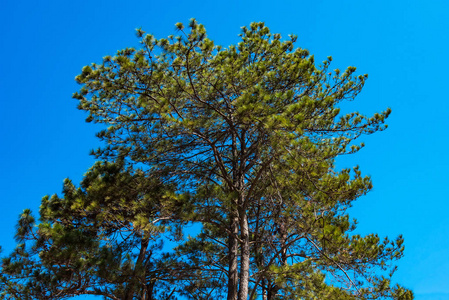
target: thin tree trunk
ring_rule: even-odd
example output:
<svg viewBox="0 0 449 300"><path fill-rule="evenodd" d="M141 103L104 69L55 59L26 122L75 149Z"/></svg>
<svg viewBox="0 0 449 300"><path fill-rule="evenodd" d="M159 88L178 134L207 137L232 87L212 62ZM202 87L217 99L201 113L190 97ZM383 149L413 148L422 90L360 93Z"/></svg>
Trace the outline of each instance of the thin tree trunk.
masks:
<svg viewBox="0 0 449 300"><path fill-rule="evenodd" d="M239 231L239 210L238 212L239 199L233 199L231 210L231 223L230 225L231 233L229 236L229 266L228 291L227 300L237 300L238 298L238 239L237 239ZM232 134L232 157L233 155L232 164L232 186L228 186L230 191L235 192L238 185L238 161L237 142L237 138L235 128L233 128L231 132Z"/></svg>
<svg viewBox="0 0 449 300"><path fill-rule="evenodd" d="M142 239L141 243L141 247L139 255L136 261L132 276L129 284L128 285L126 294L124 299L127 300L132 300L134 295L134 290L136 285L137 277L140 277L142 270L143 264L149 243L149 237L145 233Z"/></svg>
<svg viewBox="0 0 449 300"><path fill-rule="evenodd" d="M154 300L153 294L154 286L156 281L155 280L151 280L149 284L147 285L147 289L146 293L147 297L147 300Z"/></svg>
<svg viewBox="0 0 449 300"><path fill-rule="evenodd" d="M229 235L229 261L228 284L228 291L227 300L237 300L238 290L238 242L237 238L238 234L238 217L236 211L231 217L231 222L230 227L232 234Z"/></svg>
<svg viewBox="0 0 449 300"><path fill-rule="evenodd" d="M268 300L267 296L267 292L265 279L262 279L261 283L262 287L262 294L263 300Z"/></svg>
<svg viewBox="0 0 449 300"><path fill-rule="evenodd" d="M249 234L248 221L247 216L245 211L242 211L240 215L241 229L241 237L242 241L241 248L241 254L240 275L239 300L248 300L249 278L250 254L249 243Z"/></svg>

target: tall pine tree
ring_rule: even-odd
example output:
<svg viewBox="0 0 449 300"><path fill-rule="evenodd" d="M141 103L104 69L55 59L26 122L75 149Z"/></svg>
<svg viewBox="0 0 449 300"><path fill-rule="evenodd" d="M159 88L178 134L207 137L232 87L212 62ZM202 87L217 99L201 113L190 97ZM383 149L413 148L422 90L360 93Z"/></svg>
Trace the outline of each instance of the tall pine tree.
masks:
<svg viewBox="0 0 449 300"><path fill-rule="evenodd" d="M355 142L362 135L382 131L390 110L368 117L358 113L341 114L339 104L353 100L361 90L368 76L355 76L355 67L350 67L344 72L329 70L331 57L318 66L307 50L295 47L296 35L282 41L280 34L272 34L263 23L252 23L249 28L243 27L239 44L225 48L215 45L207 36L203 26L192 19L187 30L178 22L179 35L160 40L138 29L142 45L140 49L126 48L113 57L105 57L103 63L84 67L77 79L83 88L73 96L80 101L79 108L88 112L88 120L108 126L97 135L106 145L93 153L99 158L124 164L146 178L156 178L161 186L172 189L173 197L150 204L156 215L144 215L137 222L125 216L124 220L142 226L136 249L143 249L145 226L150 226L156 217L168 211L174 229L191 222L201 224L199 235L186 238L169 254L160 256L161 269L174 274L170 280L161 278L159 287L166 287L165 298L170 299L180 295L193 299L225 298L229 300L264 299L369 299L376 298L413 299L412 293L399 286L391 286L389 277L395 269L390 264L403 255L403 238L381 240L377 235L360 236L352 233L356 224L348 218L347 211L353 201L371 189L371 178L362 176L358 168L336 170L335 159L342 155L355 153L364 146ZM122 299L152 299L141 290L155 278L146 277L142 282L129 283L115 296ZM137 256L134 271L149 274ZM104 221L100 216L97 226Z"/></svg>

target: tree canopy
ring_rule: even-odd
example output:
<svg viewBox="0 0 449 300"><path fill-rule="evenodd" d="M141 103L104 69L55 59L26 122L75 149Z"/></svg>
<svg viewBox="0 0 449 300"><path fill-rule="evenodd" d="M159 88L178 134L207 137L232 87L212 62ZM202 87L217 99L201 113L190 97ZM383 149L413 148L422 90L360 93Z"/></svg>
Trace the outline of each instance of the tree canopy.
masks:
<svg viewBox="0 0 449 300"><path fill-rule="evenodd" d="M356 153L364 146L357 138L383 130L390 110L368 116L355 112L345 114L340 111L340 103L353 100L363 88L368 75L356 75L354 66L343 71L330 69L331 57L318 66L307 50L296 47L296 35L284 40L280 34L274 34L261 22L242 28L240 43L225 48L217 45L207 37L205 27L192 20L186 30L181 22L176 25L180 35L159 39L138 29L141 49L128 48L120 51L114 57L106 56L101 64L87 65L76 79L83 87L74 96L79 102L79 108L88 112L87 121L104 124L106 128L97 134L105 146L92 152L100 160L88 171L78 189L67 179L64 184L63 197L53 196L43 198L38 222L27 209L20 216L17 235L18 247L2 264L3 298L8 299L60 299L82 294L100 295L108 299L345 299L413 299L413 292L391 283L395 260L402 257L404 249L402 236L392 240L373 234L362 236L354 233L356 221L349 218L347 211L355 200L369 191L373 183L357 168L337 169L334 162L339 156ZM199 233L187 235L186 228L193 225ZM168 240L176 243L174 248L162 246Z"/></svg>

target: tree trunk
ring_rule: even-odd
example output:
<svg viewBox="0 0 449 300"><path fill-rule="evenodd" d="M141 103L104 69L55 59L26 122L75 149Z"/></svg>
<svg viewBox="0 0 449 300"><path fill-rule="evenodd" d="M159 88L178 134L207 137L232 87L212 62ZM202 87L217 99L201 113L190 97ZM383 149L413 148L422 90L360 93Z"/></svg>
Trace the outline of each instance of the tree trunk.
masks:
<svg viewBox="0 0 449 300"><path fill-rule="evenodd" d="M153 294L154 286L156 282L155 280L151 280L149 284L147 286L146 297L147 299L145 300L154 300Z"/></svg>
<svg viewBox="0 0 449 300"><path fill-rule="evenodd" d="M237 300L238 290L238 242L237 238L238 234L238 217L235 211L231 216L231 220L230 229L232 233L229 236L229 261L228 284L228 291L227 300Z"/></svg>
<svg viewBox="0 0 449 300"><path fill-rule="evenodd" d="M149 237L148 237L146 233L142 239L141 243L141 247L138 258L137 258L131 279L129 284L128 285L126 294L124 298L124 300L132 300L134 296L134 290L139 277L142 275L143 268L143 264L149 243Z"/></svg>
<svg viewBox="0 0 449 300"><path fill-rule="evenodd" d="M265 279L262 279L261 283L262 289L262 294L263 300L268 300L267 296L267 292Z"/></svg>
<svg viewBox="0 0 449 300"><path fill-rule="evenodd" d="M240 275L239 300L248 300L249 278L250 254L249 243L249 234L248 221L247 216L245 211L242 211L240 215L241 237L242 241L241 248L241 256Z"/></svg>

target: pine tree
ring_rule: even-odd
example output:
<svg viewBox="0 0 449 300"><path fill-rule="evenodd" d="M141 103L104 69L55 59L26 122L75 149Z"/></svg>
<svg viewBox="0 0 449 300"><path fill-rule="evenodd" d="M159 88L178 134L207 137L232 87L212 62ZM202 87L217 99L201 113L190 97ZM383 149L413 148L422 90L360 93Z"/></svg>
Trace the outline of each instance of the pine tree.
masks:
<svg viewBox="0 0 449 300"><path fill-rule="evenodd" d="M138 29L137 34L141 39L142 49L129 48L119 51L115 57L106 56L102 63L84 67L77 80L83 87L74 96L79 102L79 108L89 113L87 120L107 125L97 136L105 142L104 147L93 152L99 158L111 162L119 161L146 178L156 178L161 185L172 190L173 198L152 206L161 215L168 202L172 225L179 228L188 223L201 224L201 233L180 241L174 252L162 258L163 270L174 272L172 280L161 280L161 286L169 282L175 289L165 291L168 297L185 296L192 299L226 298L230 300L257 299L368 299L375 298L414 299L411 292L397 285L393 287L389 278L395 270L391 263L403 255L403 238L381 240L376 234L363 236L352 234L357 224L349 219L347 211L353 201L371 190L371 178L362 175L359 168L336 170L334 161L341 155L356 153L364 146L355 142L360 136L384 130L390 110L368 117L356 112L347 114L340 113L341 102L354 100L364 85L368 75L357 76L353 66L343 72L330 70L331 57L318 66L307 50L295 47L296 35L284 41L279 34L272 34L263 23L252 23L249 28L242 27L241 43L224 48L215 45L207 36L203 26L191 19L188 30L180 23L176 24L180 35L159 39ZM147 299L134 284L127 283L129 298ZM124 220L151 227L155 215L143 215L138 223L125 216ZM183 209L173 209L173 200Z"/></svg>
<svg viewBox="0 0 449 300"><path fill-rule="evenodd" d="M161 251L163 241L162 236L181 215L189 211L187 198L176 194L167 186L161 184L157 178L148 178L140 172L131 172L125 169L123 164L98 162L88 171L78 189L67 178L64 182L62 199L56 195L42 198L39 223L35 220L27 208L20 216L16 238L19 244L11 255L3 259L1 283L2 299L64 299L70 296L87 294L103 296L108 299L134 299L135 295L139 295L140 299L168 299L173 290L170 285L176 277L176 271L164 267L169 258L168 254ZM182 222L178 222L171 230L170 236L174 238L179 235L176 229Z"/></svg>

